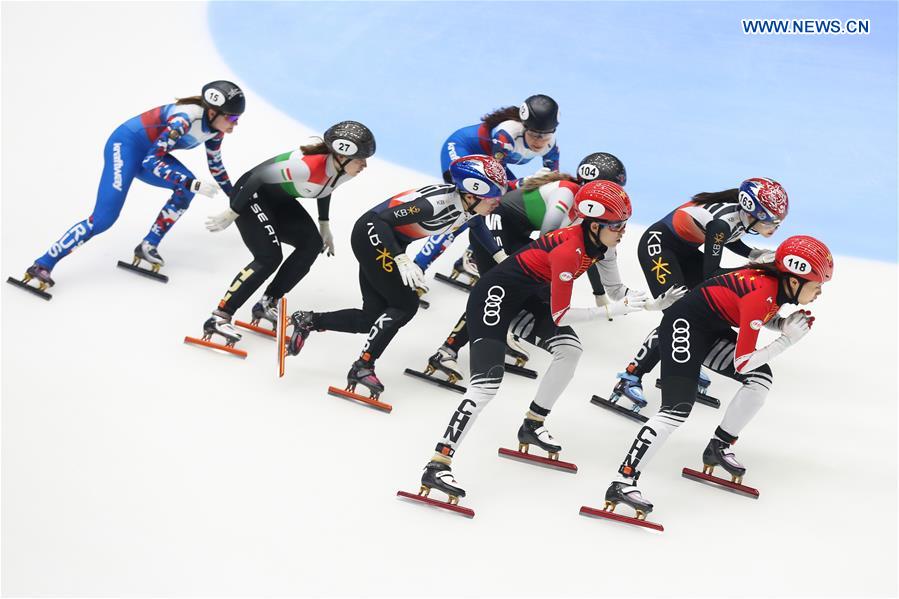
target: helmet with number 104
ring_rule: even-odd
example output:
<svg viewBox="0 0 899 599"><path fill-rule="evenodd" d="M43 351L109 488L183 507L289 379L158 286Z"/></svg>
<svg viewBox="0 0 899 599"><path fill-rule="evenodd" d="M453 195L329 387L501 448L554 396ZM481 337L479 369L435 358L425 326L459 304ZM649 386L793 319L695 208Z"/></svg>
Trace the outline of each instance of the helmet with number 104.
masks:
<svg viewBox="0 0 899 599"><path fill-rule="evenodd" d="M616 183L602 180L588 182L579 189L574 199L574 214L579 218L589 221L594 220L602 223L617 224L623 223L631 217L632 213L631 203L628 195L621 186Z"/></svg>
<svg viewBox="0 0 899 599"><path fill-rule="evenodd" d="M775 255L775 266L779 271L796 276L801 279L823 283L828 281L832 278L834 266L832 253L824 243L811 236L798 235L789 237L778 246Z"/></svg>
<svg viewBox="0 0 899 599"><path fill-rule="evenodd" d="M374 136L370 129L361 123L347 119L328 128L323 135L324 143L332 153L351 159L366 159L374 155L376 148L376 144Z"/></svg>
<svg viewBox="0 0 899 599"><path fill-rule="evenodd" d="M460 193L469 193L482 198L493 198L502 196L507 190L507 179L505 169L497 160L485 155L467 155L450 162L449 169L453 182Z"/></svg>
<svg viewBox="0 0 899 599"><path fill-rule="evenodd" d="M786 217L789 209L789 202L787 193L781 184L771 178L749 178L742 182L739 189L738 200L744 224L750 226L751 219L778 227Z"/></svg>
<svg viewBox="0 0 899 599"><path fill-rule="evenodd" d="M245 97L241 88L232 82L224 80L209 82L203 86L201 94L204 102L207 107L224 114L231 115L240 115L244 113L245 109Z"/></svg>
<svg viewBox="0 0 899 599"><path fill-rule="evenodd" d="M626 183L627 177L626 170L623 164L618 158L611 154L603 152L595 152L582 159L577 169L577 179L579 183L583 184L590 181L601 180L612 181L623 187Z"/></svg>

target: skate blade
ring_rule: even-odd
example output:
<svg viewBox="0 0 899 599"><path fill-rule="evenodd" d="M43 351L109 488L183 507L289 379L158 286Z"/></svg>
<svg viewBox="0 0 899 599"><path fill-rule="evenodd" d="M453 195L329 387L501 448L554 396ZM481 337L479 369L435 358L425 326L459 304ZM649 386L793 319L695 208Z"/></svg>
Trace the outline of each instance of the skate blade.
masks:
<svg viewBox="0 0 899 599"><path fill-rule="evenodd" d="M637 412L614 403L609 400L593 394L591 401L592 404L596 405L635 421L644 423L649 419L646 417Z"/></svg>
<svg viewBox="0 0 899 599"><path fill-rule="evenodd" d="M235 325L246 329L254 332L261 335L271 338L276 338L277 336L276 330L272 329L268 329L263 327L242 321L236 319Z"/></svg>
<svg viewBox="0 0 899 599"><path fill-rule="evenodd" d="M403 491L397 491L397 497L443 509L462 515L469 518L473 518L476 514L472 509L453 504L432 499L428 497L415 494Z"/></svg>
<svg viewBox="0 0 899 599"><path fill-rule="evenodd" d="M389 413L392 411L392 406L388 404L372 398L363 396L347 390L332 386L328 386L328 394L337 397L359 402L367 406Z"/></svg>
<svg viewBox="0 0 899 599"><path fill-rule="evenodd" d="M149 269L147 269L121 260L117 262L117 266L143 276L165 283L169 281L169 277Z"/></svg>
<svg viewBox="0 0 899 599"><path fill-rule="evenodd" d="M645 528L659 532L664 532L663 525L642 519L620 515L613 512L587 506L581 506L579 514L584 516L600 518L634 526Z"/></svg>
<svg viewBox="0 0 899 599"><path fill-rule="evenodd" d="M685 467L682 471L682 476L695 481L755 499L758 499L760 494L757 489L709 474L690 469Z"/></svg>
<svg viewBox="0 0 899 599"><path fill-rule="evenodd" d="M467 390L466 387L445 381L418 371L412 369L406 368L404 374L435 384L443 388L464 394Z"/></svg>
<svg viewBox="0 0 899 599"><path fill-rule="evenodd" d="M212 349L225 352L243 359L245 359L248 355L246 351L237 349L233 347L201 339L186 336L184 339L184 343L198 345Z"/></svg>
<svg viewBox="0 0 899 599"><path fill-rule="evenodd" d="M720 400L714 397L701 393L697 392L695 399L695 401L702 404L716 409L720 408ZM661 379L657 379L655 385L657 389L662 389L662 383Z"/></svg>
<svg viewBox="0 0 899 599"><path fill-rule="evenodd" d="M498 453L499 456L522 462L528 463L556 470L573 473L577 473L578 469L576 464L546 457L537 456L526 453L505 448L499 448Z"/></svg>
<svg viewBox="0 0 899 599"><path fill-rule="evenodd" d="M526 368L521 367L514 364L506 363L504 365L505 372L525 377L531 379L537 379L538 375L536 371Z"/></svg>
<svg viewBox="0 0 899 599"><path fill-rule="evenodd" d="M43 299L48 301L52 299L52 295L38 287L32 286L22 280L16 279L13 277L8 277L7 282L13 285L23 289Z"/></svg>
<svg viewBox="0 0 899 599"><path fill-rule="evenodd" d="M450 285L467 293L471 291L474 286L473 284L469 285L462 282L456 279L441 273L435 273L435 280L441 281Z"/></svg>
<svg viewBox="0 0 899 599"><path fill-rule="evenodd" d="M278 373L279 378L283 377L285 373L285 367L286 347L287 309L286 298L282 297L279 301L279 307L277 333L277 351Z"/></svg>

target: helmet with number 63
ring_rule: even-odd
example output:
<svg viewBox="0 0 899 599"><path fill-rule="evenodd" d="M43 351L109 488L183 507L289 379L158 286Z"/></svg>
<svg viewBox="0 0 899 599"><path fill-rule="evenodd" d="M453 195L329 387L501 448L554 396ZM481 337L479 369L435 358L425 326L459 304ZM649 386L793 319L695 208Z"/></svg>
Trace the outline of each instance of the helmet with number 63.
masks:
<svg viewBox="0 0 899 599"><path fill-rule="evenodd" d="M574 213L577 217L587 220L594 220L606 223L620 223L628 220L632 214L632 209L629 197L622 187L612 181L591 181L580 188L574 198Z"/></svg>
<svg viewBox="0 0 899 599"><path fill-rule="evenodd" d="M775 266L780 271L809 281L826 282L832 278L834 265L832 254L826 245L820 241L810 236L799 235L788 238L778 246L775 256Z"/></svg>
<svg viewBox="0 0 899 599"><path fill-rule="evenodd" d="M507 180L505 169L497 160L485 155L467 155L450 162L449 169L453 181L460 193L469 193L482 198L489 198L500 197L506 192Z"/></svg>

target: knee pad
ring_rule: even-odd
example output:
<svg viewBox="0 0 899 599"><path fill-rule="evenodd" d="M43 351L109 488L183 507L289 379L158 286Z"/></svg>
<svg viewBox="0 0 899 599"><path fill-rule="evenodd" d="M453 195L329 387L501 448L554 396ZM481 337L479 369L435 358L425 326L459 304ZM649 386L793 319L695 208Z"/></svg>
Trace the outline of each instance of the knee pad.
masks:
<svg viewBox="0 0 899 599"><path fill-rule="evenodd" d="M414 316L418 309L413 310L401 309L403 308L390 307L385 310L385 314L392 320L392 325L398 328L403 326L409 322Z"/></svg>
<svg viewBox="0 0 899 599"><path fill-rule="evenodd" d="M768 392L773 384L773 374L769 366L766 363L757 369L746 374L742 377L742 381L744 388L751 388L760 391L765 394Z"/></svg>

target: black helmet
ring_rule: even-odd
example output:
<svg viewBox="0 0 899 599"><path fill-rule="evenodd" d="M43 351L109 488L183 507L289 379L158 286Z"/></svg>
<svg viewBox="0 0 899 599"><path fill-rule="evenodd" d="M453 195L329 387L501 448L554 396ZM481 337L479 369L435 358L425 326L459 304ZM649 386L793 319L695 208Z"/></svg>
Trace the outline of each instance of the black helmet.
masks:
<svg viewBox="0 0 899 599"><path fill-rule="evenodd" d="M202 93L203 100L207 107L221 113L232 115L242 115L245 109L245 97L243 91L235 84L229 81L221 80L214 81L203 86Z"/></svg>
<svg viewBox="0 0 899 599"><path fill-rule="evenodd" d="M596 152L585 157L580 163L577 170L577 174L578 182L582 184L590 181L601 180L612 181L623 187L626 183L627 177L625 168L623 164L618 158L611 154L603 152Z"/></svg>
<svg viewBox="0 0 899 599"><path fill-rule="evenodd" d="M355 121L348 120L337 123L326 130L324 134L324 141L330 151L338 155L353 159L367 159L375 153L376 147L375 139L372 132L364 125Z"/></svg>
<svg viewBox="0 0 899 599"><path fill-rule="evenodd" d="M558 123L558 105L553 99L545 95L539 94L528 97L521 105L519 109L519 114L521 121L526 129L541 133L550 133L556 130Z"/></svg>

